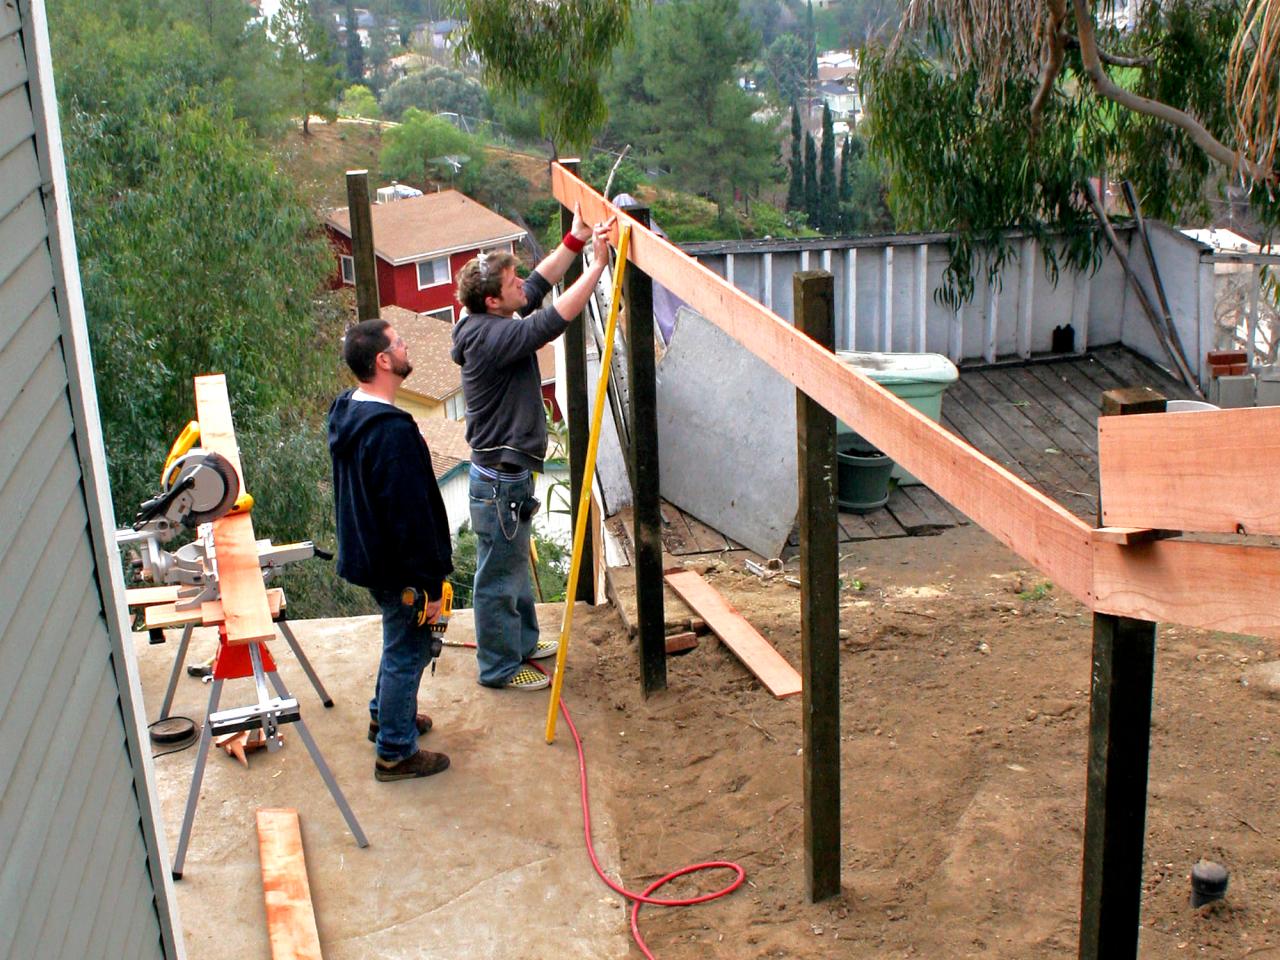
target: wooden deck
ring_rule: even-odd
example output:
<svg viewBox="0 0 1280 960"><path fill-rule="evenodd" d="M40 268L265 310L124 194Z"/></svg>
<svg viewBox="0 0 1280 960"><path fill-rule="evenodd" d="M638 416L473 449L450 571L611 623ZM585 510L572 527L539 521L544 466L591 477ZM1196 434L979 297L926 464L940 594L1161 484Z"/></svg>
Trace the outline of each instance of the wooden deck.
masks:
<svg viewBox="0 0 1280 960"><path fill-rule="evenodd" d="M1125 348L1109 345L1084 357L962 369L960 380L949 388L943 398L942 419L944 425L979 450L1090 523L1097 522L1097 422L1104 390L1132 386L1149 385L1171 399L1194 399L1194 393L1143 358ZM925 486L913 485L893 489L887 506L866 514L840 513L841 542L936 534L945 529L968 522ZM723 552L743 548L695 518L662 501L664 551L677 556ZM624 510L607 521L619 555L610 558L610 565L630 565L630 510ZM798 545L793 532L791 547Z"/></svg>

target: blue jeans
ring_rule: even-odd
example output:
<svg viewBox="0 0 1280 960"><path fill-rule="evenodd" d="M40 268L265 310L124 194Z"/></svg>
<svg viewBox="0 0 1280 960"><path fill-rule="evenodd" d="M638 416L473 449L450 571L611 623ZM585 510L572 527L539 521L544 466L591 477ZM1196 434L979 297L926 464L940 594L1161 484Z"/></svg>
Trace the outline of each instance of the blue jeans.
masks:
<svg viewBox="0 0 1280 960"><path fill-rule="evenodd" d="M410 757L418 750L415 720L419 687L424 670L430 658L431 634L427 627L418 627L416 610L403 604L398 591L370 590L382 613L383 647L374 696L369 705L371 719L379 725L376 743L377 754L384 760L397 761Z"/></svg>
<svg viewBox="0 0 1280 960"><path fill-rule="evenodd" d="M518 507L533 496L533 478L513 482L484 479L473 471L470 478L470 511L472 527L477 537L477 566L474 583L473 604L480 683L487 686L500 686L519 670L524 659L534 651L539 635L529 564L529 548L532 520L520 520Z"/></svg>

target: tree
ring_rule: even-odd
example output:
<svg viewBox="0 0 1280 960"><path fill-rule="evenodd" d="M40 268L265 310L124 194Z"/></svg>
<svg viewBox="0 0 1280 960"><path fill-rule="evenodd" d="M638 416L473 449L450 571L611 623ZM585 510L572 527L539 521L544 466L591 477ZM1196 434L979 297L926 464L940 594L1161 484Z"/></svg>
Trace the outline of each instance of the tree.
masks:
<svg viewBox="0 0 1280 960"><path fill-rule="evenodd" d="M1042 0L1011 6L1000 0L930 0L911 5L896 43L863 58L872 149L886 166L895 213L907 228L957 230L948 288L961 299L971 294L974 244L995 245L994 270L1010 252L1001 232L1015 226L1040 237L1051 226L1065 235L1067 261L1082 266L1093 258L1092 218L1080 188L1085 180L1105 174L1134 181L1147 216L1178 220L1208 217L1210 193L1237 179L1253 187L1253 212L1269 227L1280 221L1275 130L1280 129L1280 102L1272 95L1280 21L1273 3L1236 4L1233 0L1177 0L1139 5L1137 22L1126 32L1099 20L1088 0ZM1050 275L1057 269L1059 244L1041 243Z"/></svg>
<svg viewBox="0 0 1280 960"><path fill-rule="evenodd" d="M851 213L848 208L852 198L852 137L846 136L843 140L841 146L841 157L837 191L838 215L837 219L838 229L842 232L848 233L851 228Z"/></svg>
<svg viewBox="0 0 1280 960"><path fill-rule="evenodd" d="M354 0L346 0L345 9L345 19L346 31L345 35L346 75L351 82L364 83L364 50L358 31L358 23L355 7Z"/></svg>
<svg viewBox="0 0 1280 960"><path fill-rule="evenodd" d="M805 178L804 187L805 209L809 224L817 226L819 223L819 201L817 159L817 153L813 136L806 131L805 138L805 155L804 164Z"/></svg>
<svg viewBox="0 0 1280 960"><path fill-rule="evenodd" d="M479 82L461 71L440 65L433 64L418 72L412 73L392 83L387 89L382 99L383 110L390 119L398 119L409 106L432 113L451 112L474 118L487 118L491 112L488 94Z"/></svg>
<svg viewBox="0 0 1280 960"><path fill-rule="evenodd" d="M824 232L834 232L838 219L838 204L835 162L835 140L832 117L829 106L824 102L822 120L822 138L818 179L818 195L817 199L818 215L817 227Z"/></svg>
<svg viewBox="0 0 1280 960"><path fill-rule="evenodd" d="M627 34L635 0L560 0L551 4L540 0L450 0L450 8L462 21L462 51L476 54L483 66L486 85L511 96L531 92L540 102L543 133L555 143L585 147L608 115L599 83L601 74L610 64L614 48Z"/></svg>
<svg viewBox="0 0 1280 960"><path fill-rule="evenodd" d="M791 112L790 173L788 193L786 208L793 211L803 209L805 205L804 179L803 142L802 129L797 106L793 101Z"/></svg>
<svg viewBox="0 0 1280 960"><path fill-rule="evenodd" d="M335 115L334 102L340 87L339 71L332 65L329 38L322 22L312 16L308 0L281 0L277 14L270 19L270 31L279 49L281 68L288 93L287 102L302 115L303 134L309 135L309 119L313 112L331 118Z"/></svg>
<svg viewBox="0 0 1280 960"><path fill-rule="evenodd" d="M449 180L465 191L469 190L473 181L485 164L484 148L482 142L458 129L446 120L411 107L404 112L401 125L385 131L379 160L380 168L385 175L404 181L422 184L429 179L440 178ZM460 165L460 170L455 170L454 163Z"/></svg>
<svg viewBox="0 0 1280 960"><path fill-rule="evenodd" d="M337 108L338 116L374 119L381 117L381 109L376 98L370 89L363 85L355 84L345 88Z"/></svg>
<svg viewBox="0 0 1280 960"><path fill-rule="evenodd" d="M809 47L802 39L790 32L779 36L765 51L764 60L770 79L770 84L779 103L796 102L805 92L809 71Z"/></svg>
<svg viewBox="0 0 1280 960"><path fill-rule="evenodd" d="M737 195L748 196L765 183L780 179L775 132L753 119L758 102L736 85L740 65L757 49L757 37L737 15L737 0L673 0L637 16L633 47L619 53L617 70L609 85L609 107L615 113L610 125L610 141L637 145L667 169L683 189L714 199L723 218Z"/></svg>

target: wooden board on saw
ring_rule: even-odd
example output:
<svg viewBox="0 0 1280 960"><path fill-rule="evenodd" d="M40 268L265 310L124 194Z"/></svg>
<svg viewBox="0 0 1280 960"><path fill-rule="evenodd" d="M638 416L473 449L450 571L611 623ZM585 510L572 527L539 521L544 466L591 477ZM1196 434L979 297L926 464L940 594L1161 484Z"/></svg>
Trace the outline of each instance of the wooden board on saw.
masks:
<svg viewBox="0 0 1280 960"><path fill-rule="evenodd" d="M203 603L200 607L179 611L174 603L156 604L146 607L145 614L145 625L147 629L166 629L190 624L211 626L220 624L226 621L222 601L216 600ZM283 588L272 588L266 591L268 608L273 621L278 618L285 605Z"/></svg>
<svg viewBox="0 0 1280 960"><path fill-rule="evenodd" d="M273 639L275 633L258 559L257 543L249 513L226 515L213 522L213 538L221 598L224 604L227 628L227 641L233 645ZM203 448L221 454L232 463L241 479L241 490L246 491L232 419L225 377L220 374L195 377L196 406Z"/></svg>
<svg viewBox="0 0 1280 960"><path fill-rule="evenodd" d="M292 809L269 808L257 810L257 828L268 931L272 960L321 960L322 956L314 911L311 898L297 810Z"/></svg>
<svg viewBox="0 0 1280 960"><path fill-rule="evenodd" d="M698 574L690 570L676 569L666 571L664 579L698 615L705 619L713 632L778 699L799 694L803 688L800 675L727 601Z"/></svg>
<svg viewBox="0 0 1280 960"><path fill-rule="evenodd" d="M128 606L148 606L167 603L175 603L178 598L179 588L176 584L163 586L131 588L126 589L126 601Z"/></svg>

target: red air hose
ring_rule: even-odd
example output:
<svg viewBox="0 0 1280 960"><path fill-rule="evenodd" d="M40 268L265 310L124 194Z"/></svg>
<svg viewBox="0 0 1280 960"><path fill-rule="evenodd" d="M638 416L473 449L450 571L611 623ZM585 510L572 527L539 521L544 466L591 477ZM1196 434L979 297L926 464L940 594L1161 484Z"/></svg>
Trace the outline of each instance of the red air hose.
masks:
<svg viewBox="0 0 1280 960"><path fill-rule="evenodd" d="M664 875L638 893L626 889L606 875L597 858L593 844L584 747L563 697L560 702L560 711L571 732L577 749L581 800L586 848L595 872L609 888L632 902L630 925L633 938L647 960L656 960L642 936L638 926L638 916L641 906L647 904L666 907L688 906L718 899L736 890L745 880L745 871L739 864L728 861L710 861L689 865ZM726 869L734 872L735 876L731 883L719 890L686 899L666 899L652 897L653 892L677 878L708 869ZM530 661L531 665L547 676L547 671L536 662ZM459 645L475 648L474 642Z"/></svg>

